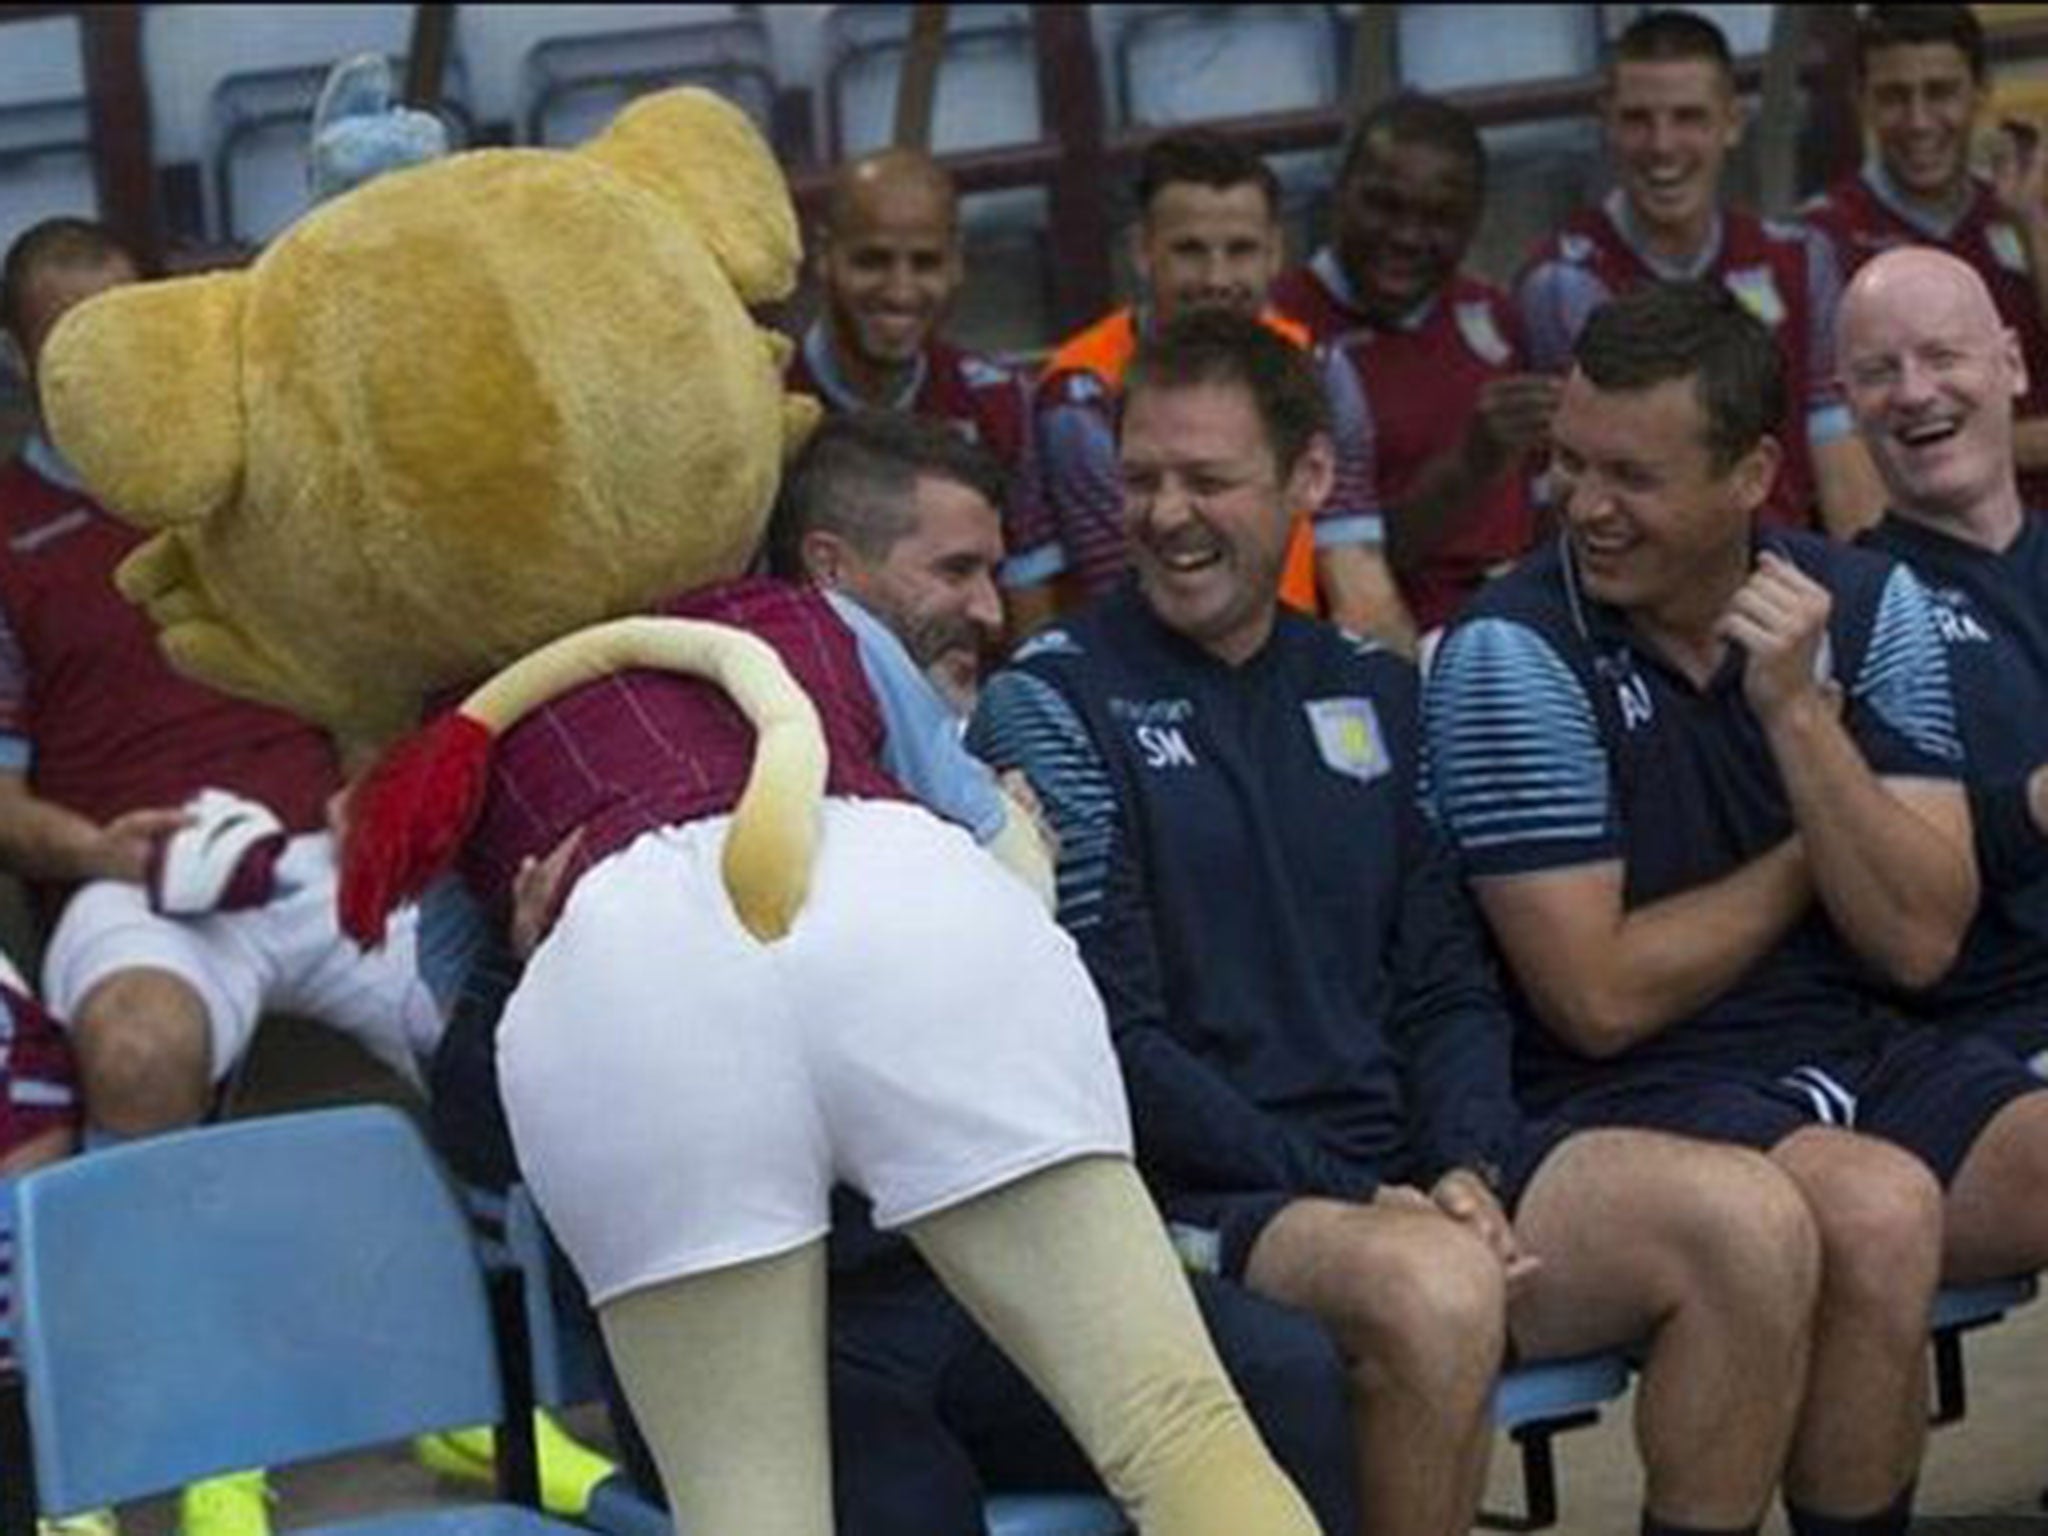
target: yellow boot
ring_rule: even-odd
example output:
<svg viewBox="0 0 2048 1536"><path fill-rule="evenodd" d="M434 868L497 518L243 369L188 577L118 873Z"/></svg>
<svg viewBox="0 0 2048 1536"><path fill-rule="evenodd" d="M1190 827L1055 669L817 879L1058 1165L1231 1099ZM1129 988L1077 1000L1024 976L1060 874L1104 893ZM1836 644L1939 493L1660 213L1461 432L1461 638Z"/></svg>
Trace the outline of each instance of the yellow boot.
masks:
<svg viewBox="0 0 2048 1536"><path fill-rule="evenodd" d="M271 1536L269 1509L270 1493L263 1470L255 1470L225 1474L188 1485L179 1496L179 1536Z"/></svg>
<svg viewBox="0 0 2048 1536"><path fill-rule="evenodd" d="M585 1514L593 1488L619 1470L614 1462L574 1440L545 1410L534 1411L542 1507L550 1514L577 1520ZM494 1430L479 1427L440 1432L415 1439L415 1454L420 1463L437 1474L492 1485L496 1479Z"/></svg>

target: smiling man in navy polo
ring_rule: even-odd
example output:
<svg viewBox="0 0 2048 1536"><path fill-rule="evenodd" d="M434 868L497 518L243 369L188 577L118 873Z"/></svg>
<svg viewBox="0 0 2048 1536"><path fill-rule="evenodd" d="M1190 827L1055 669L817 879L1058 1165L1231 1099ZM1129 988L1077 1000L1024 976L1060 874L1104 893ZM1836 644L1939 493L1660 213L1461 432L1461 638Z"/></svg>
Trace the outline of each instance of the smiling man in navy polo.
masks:
<svg viewBox="0 0 2048 1536"><path fill-rule="evenodd" d="M1552 427L1566 531L1556 547L1487 590L1443 643L1431 680L1427 715L1440 804L1527 1015L1518 1057L1525 1107L1564 1124L1641 1126L1763 1149L1803 1192L1822 1236L1823 1280L1810 1381L1784 1484L1795 1533L1903 1533L1925 1429L1925 1323L1936 1282L2036 1267L2048 1258L2048 1219L2010 1209L2011 1169L2048 1180L2047 1098L2007 1054L1898 1022L1874 987L1879 974L1906 988L1933 983L1952 962L1979 894L1948 669L1932 606L1918 581L1890 560L1798 533L1754 531L1778 461L1779 365L1767 333L1715 284L1646 289L1594 313Z"/></svg>
<svg viewBox="0 0 2048 1536"><path fill-rule="evenodd" d="M1646 1362L1637 1423L1645 1460L1646 1533L1752 1530L1767 1503L1792 1432L1818 1248L1798 1192L1760 1155L1641 1132L1548 1125L1524 1136L1506 1085L1508 1026L1446 844L1421 805L1416 678L1406 661L1279 605L1288 520L1316 503L1333 469L1321 391L1305 355L1246 315L1183 316L1146 342L1131 372L1119 447L1132 580L1064 626L1041 633L986 687L969 741L992 764L1024 767L1060 836L1060 913L1105 999L1132 1105L1140 1166L1193 1265L1321 1319L1350 1367L1364 1526L1371 1536L1449 1536L1469 1530L1490 1435L1487 1404L1506 1341L1533 1359L1642 1343Z"/></svg>
<svg viewBox="0 0 2048 1536"><path fill-rule="evenodd" d="M1864 539L1913 566L1930 588L1955 681L1959 719L1969 758L1978 849L1987 891L1959 963L1939 987L1910 1001L1929 1020L1983 1031L2018 1053L2039 1076L2048 1077L2048 834L2048 587L2048 531L2021 500L2012 448L2017 405L2030 389L2022 347L1979 274L1951 254L1906 246L1878 256L1860 272L1844 299L1841 321L1847 394L1860 431L1891 492L1891 511Z"/></svg>

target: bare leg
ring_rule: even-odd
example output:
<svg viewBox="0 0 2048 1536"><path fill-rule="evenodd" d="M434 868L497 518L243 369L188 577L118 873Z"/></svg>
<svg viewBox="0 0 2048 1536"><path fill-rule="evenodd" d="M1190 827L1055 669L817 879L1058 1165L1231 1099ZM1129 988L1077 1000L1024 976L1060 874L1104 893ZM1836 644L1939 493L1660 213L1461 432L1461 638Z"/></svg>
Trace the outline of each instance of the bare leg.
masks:
<svg viewBox="0 0 2048 1536"><path fill-rule="evenodd" d="M1449 1536L1469 1530L1481 1496L1492 1437L1489 1405L1505 1347L1504 1282L1500 1262L1476 1236L1433 1209L1304 1200L1286 1207L1258 1237L1247 1265L1246 1283L1260 1293L1308 1312L1329 1327L1351 1371L1361 1506L1366 1531L1383 1536Z"/></svg>
<svg viewBox="0 0 2048 1536"><path fill-rule="evenodd" d="M607 1347L657 1467L678 1529L696 1536L832 1536L834 1527L827 1411L825 1322L826 1268L823 1243L814 1242L787 1255L692 1276L621 1296L599 1309Z"/></svg>
<svg viewBox="0 0 2048 1536"><path fill-rule="evenodd" d="M1941 1263L1942 1192L1923 1163L1901 1150L1867 1136L1815 1126L1792 1135L1772 1150L1771 1158L1800 1187L1820 1233L1823 1284L1816 1319L1808 1390L1785 1479L1786 1500L1803 1509L1839 1518L1867 1516L1889 1508L1917 1473L1927 1432L1927 1321Z"/></svg>
<svg viewBox="0 0 2048 1536"><path fill-rule="evenodd" d="M2048 1092L2036 1092L2008 1103L1979 1134L1953 1181L1946 1200L1944 1277L1959 1281L1984 1280L2035 1270L2048 1263Z"/></svg>
<svg viewBox="0 0 2048 1536"><path fill-rule="evenodd" d="M1158 1216L1128 1161L1092 1156L1063 1164L913 1224L907 1232L944 1282L1051 1403L1145 1536L1317 1536L1315 1519L1265 1449L1213 1351Z"/></svg>
<svg viewBox="0 0 2048 1536"><path fill-rule="evenodd" d="M72 1027L87 1115L94 1126L119 1136L143 1136L199 1122L209 1107L213 1074L209 1021L202 1000L182 979L166 971L139 968L113 973L89 991L78 1008Z"/></svg>
<svg viewBox="0 0 2048 1536"><path fill-rule="evenodd" d="M1664 1523L1695 1529L1744 1529L1761 1522L1784 1466L1806 1380L1809 1335L1820 1267L1817 1233L1796 1186L1761 1154L1647 1131L1616 1129L1575 1134L1546 1159L1521 1202L1516 1231L1541 1266L1509 1306L1513 1335L1523 1354L1539 1360L1649 1342L1636 1408L1636 1437L1646 1473L1645 1508Z"/></svg>

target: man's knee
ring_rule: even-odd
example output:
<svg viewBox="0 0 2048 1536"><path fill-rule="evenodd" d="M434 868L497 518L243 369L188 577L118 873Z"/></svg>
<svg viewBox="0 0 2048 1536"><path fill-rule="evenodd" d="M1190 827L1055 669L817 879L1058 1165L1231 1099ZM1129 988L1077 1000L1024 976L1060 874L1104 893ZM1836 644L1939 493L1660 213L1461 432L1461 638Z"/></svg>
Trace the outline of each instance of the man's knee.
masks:
<svg viewBox="0 0 2048 1536"><path fill-rule="evenodd" d="M1476 1235L1447 1218L1405 1213L1391 1221L1378 1211L1360 1211L1354 1219L1320 1223L1313 1242L1321 1251L1308 1257L1321 1274L1307 1305L1331 1330L1345 1356L1357 1365L1388 1370L1403 1376L1492 1378L1505 1350L1505 1281L1499 1260Z"/></svg>
<svg viewBox="0 0 2048 1536"><path fill-rule="evenodd" d="M1804 1196L1785 1174L1761 1155L1733 1148L1715 1151L1696 1168L1697 1178L1673 1205L1669 1229L1683 1296L1737 1309L1761 1323L1776 1320L1795 1330L1803 1329L1819 1290L1822 1258L1819 1228Z"/></svg>
<svg viewBox="0 0 2048 1536"><path fill-rule="evenodd" d="M94 987L83 1000L73 1026L87 1112L94 1125L119 1134L144 1134L191 1122L203 1115L211 1080L210 1037L204 1003L186 983L165 971L135 970L116 973Z"/></svg>
<svg viewBox="0 0 2048 1536"><path fill-rule="evenodd" d="M1927 1166L1901 1149L1869 1138L1835 1135L1820 1156L1805 1155L1796 1147L1778 1161L1791 1172L1811 1213L1821 1241L1824 1292L1834 1301L1852 1300L1895 1307L1902 1314L1920 1315L1940 1269L1944 1195Z"/></svg>

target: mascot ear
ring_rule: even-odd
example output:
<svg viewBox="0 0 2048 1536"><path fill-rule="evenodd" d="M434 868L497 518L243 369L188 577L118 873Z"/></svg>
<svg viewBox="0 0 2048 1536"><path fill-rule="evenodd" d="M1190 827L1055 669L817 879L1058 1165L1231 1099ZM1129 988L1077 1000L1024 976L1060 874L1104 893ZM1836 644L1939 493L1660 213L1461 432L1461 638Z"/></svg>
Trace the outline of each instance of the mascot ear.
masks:
<svg viewBox="0 0 2048 1536"><path fill-rule="evenodd" d="M240 271L115 287L69 311L50 332L39 361L38 383L42 412L56 445L101 500L141 527L155 529L201 522L235 498L244 466L240 323L246 279Z"/></svg>
<svg viewBox="0 0 2048 1536"><path fill-rule="evenodd" d="M708 90L685 88L652 93L629 104L601 136L580 150L682 210L747 305L784 299L795 287L801 260L800 235L784 177L757 129L741 110Z"/></svg>

